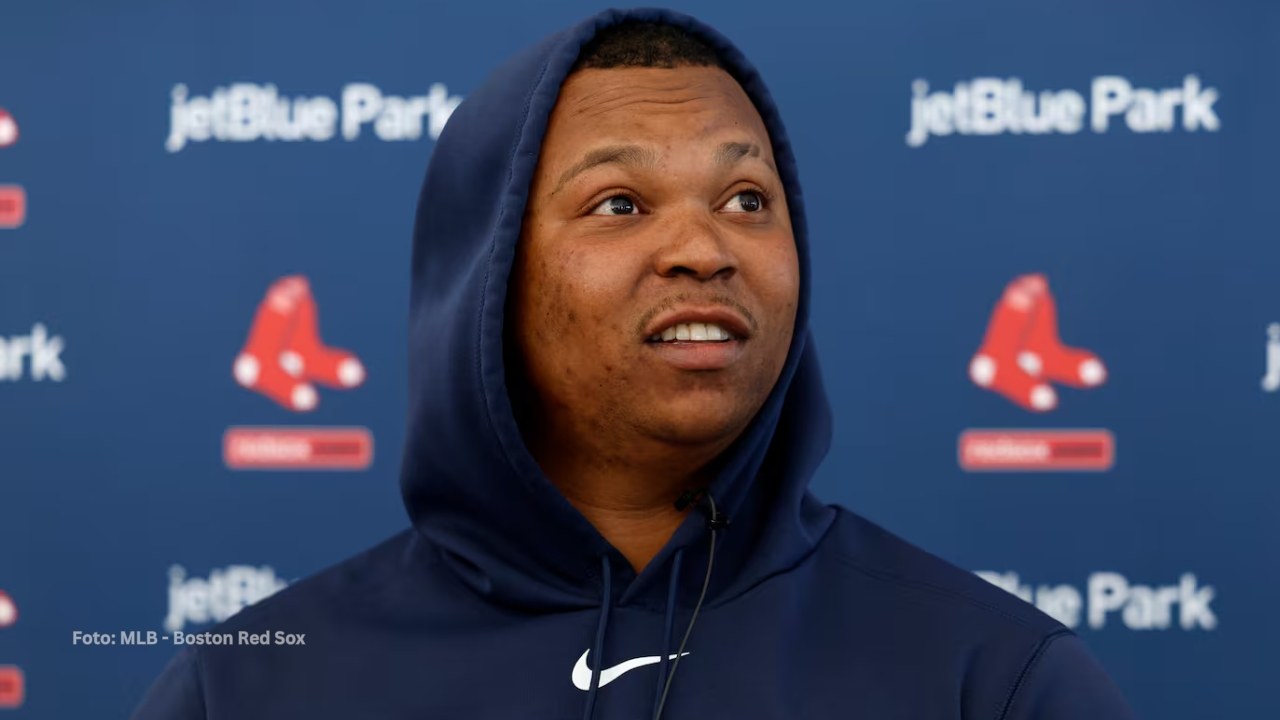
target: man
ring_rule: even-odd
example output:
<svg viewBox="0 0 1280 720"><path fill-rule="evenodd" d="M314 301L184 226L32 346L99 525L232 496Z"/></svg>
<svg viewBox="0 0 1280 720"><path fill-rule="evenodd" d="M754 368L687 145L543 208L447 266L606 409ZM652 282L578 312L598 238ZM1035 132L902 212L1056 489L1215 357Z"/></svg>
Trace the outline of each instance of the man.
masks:
<svg viewBox="0 0 1280 720"><path fill-rule="evenodd" d="M141 706L136 718L1129 718L1120 694L1070 631L1004 591L913 547L843 509L820 504L805 488L830 443L830 420L808 325L809 252L795 163L778 113L756 72L726 39L685 15L649 10L601 13L514 58L459 107L438 143L423 187L415 232L411 326L411 414L401 482L414 529L241 612L212 633L303 633L305 646L196 646L175 660Z"/></svg>

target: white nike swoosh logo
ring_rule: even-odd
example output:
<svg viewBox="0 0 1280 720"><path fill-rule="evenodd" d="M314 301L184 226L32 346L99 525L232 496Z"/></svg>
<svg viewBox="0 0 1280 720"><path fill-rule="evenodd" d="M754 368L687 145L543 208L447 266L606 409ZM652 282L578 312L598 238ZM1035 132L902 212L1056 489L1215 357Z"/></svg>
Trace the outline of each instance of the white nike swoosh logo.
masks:
<svg viewBox="0 0 1280 720"><path fill-rule="evenodd" d="M661 656L646 656L632 659L600 671L599 687L603 687L613 681L626 672L641 667L661 662ZM588 666L587 661L590 648L581 655L572 671L572 681L575 687L584 691L589 691L591 684L592 672ZM675 654L669 656L668 660L674 660L678 657L689 655L688 651L679 655Z"/></svg>

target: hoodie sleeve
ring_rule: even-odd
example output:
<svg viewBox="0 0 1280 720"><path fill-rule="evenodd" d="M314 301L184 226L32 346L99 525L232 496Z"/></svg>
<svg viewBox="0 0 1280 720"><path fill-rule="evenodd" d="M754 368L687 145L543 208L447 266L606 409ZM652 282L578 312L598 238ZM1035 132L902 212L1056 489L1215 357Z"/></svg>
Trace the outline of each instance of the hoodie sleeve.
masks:
<svg viewBox="0 0 1280 720"><path fill-rule="evenodd" d="M1136 717L1118 688L1076 635L1065 630L1045 637L1027 663L1014 687L1001 717L1005 720L1072 720L1083 718L1094 720L1131 720Z"/></svg>
<svg viewBox="0 0 1280 720"><path fill-rule="evenodd" d="M194 649L188 649L175 656L149 690L130 720L206 720L200 671L200 661Z"/></svg>

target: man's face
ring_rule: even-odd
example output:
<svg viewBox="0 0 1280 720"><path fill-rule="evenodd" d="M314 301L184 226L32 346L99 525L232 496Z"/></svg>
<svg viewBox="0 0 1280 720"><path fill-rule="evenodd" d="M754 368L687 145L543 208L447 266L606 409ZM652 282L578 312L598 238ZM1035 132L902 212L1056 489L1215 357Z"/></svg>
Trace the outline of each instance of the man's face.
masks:
<svg viewBox="0 0 1280 720"><path fill-rule="evenodd" d="M746 427L772 389L784 365L793 332L800 280L797 253L783 188L763 121L738 82L718 67L584 69L567 78L551 117L533 184L512 280L512 329L540 415L532 419L600 445L641 437L676 445L728 444Z"/></svg>

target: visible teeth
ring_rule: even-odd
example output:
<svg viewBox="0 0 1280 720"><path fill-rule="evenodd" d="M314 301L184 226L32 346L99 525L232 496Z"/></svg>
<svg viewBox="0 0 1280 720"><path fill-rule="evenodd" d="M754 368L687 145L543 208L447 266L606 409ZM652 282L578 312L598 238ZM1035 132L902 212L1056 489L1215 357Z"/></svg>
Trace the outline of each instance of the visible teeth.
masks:
<svg viewBox="0 0 1280 720"><path fill-rule="evenodd" d="M680 323L664 330L660 333L650 337L650 340L668 342L676 340L685 341L696 341L718 342L732 339L731 334L721 326L710 323Z"/></svg>

